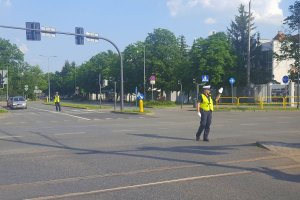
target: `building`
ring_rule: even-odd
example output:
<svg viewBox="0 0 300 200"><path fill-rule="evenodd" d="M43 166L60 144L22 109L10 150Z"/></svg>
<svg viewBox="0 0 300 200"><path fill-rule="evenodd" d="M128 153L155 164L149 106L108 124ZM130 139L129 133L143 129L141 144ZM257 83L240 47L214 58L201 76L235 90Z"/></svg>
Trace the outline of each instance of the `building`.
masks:
<svg viewBox="0 0 300 200"><path fill-rule="evenodd" d="M266 72L266 79L270 82L277 82L281 84L283 84L282 78L287 75L287 77L290 73L289 71L291 70L294 63L294 59L289 59L282 61L277 61L275 57L274 58L274 53L280 54L280 43L285 36L283 32L278 32L278 34L271 40L262 40L260 41L262 46L261 51L262 49L262 58Z"/></svg>

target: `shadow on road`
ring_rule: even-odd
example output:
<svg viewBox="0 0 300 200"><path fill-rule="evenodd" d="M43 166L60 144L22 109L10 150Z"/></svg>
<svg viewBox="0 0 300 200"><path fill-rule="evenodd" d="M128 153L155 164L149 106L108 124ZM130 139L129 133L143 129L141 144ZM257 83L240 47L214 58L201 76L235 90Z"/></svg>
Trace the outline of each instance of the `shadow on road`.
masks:
<svg viewBox="0 0 300 200"><path fill-rule="evenodd" d="M0 131L8 136L12 136L10 139L1 138L0 141L10 142L29 145L34 146L47 147L64 150L68 150L75 154L80 155L101 154L105 155L130 157L150 159L166 161L177 163L191 164L195 164L200 165L211 167L217 167L233 169L266 174L276 179L284 181L288 181L300 183L300 175L288 174L282 171L265 168L245 167L230 165L222 164L214 162L208 162L183 159L171 157L165 157L159 152L166 152L187 154L216 155L228 154L227 150L241 150L237 147L248 146L253 146L253 144L230 145L208 146L201 146L197 145L185 146L161 147L149 146L144 146L129 150L113 151L106 151L90 149L78 148L69 146L64 144L58 140L49 136L47 136L39 132L32 132L32 133L45 139L54 144L49 144L34 142L26 141L19 138L15 138L14 139L11 133ZM173 139L177 139L190 140L185 138L168 137L156 135L149 136L148 134L142 134L140 135L136 134L134 135L141 136L163 138ZM147 154L142 154L146 152L151 152Z"/></svg>

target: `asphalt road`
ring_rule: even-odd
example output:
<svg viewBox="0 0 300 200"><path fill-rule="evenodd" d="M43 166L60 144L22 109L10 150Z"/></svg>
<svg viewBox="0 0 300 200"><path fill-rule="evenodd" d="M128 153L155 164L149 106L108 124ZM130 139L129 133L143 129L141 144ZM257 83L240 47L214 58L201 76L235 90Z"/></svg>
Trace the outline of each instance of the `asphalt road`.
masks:
<svg viewBox="0 0 300 200"><path fill-rule="evenodd" d="M220 199L224 200L241 199L281 199L298 200L300 195L300 155L297 151L287 154L279 153L255 146L257 141L287 145L298 147L300 143L300 133L299 112L215 112L211 129L210 142L195 141L195 135L199 122L195 112L186 108L182 110L178 108L170 109L154 110L154 115L142 115L118 114L107 111L97 111L67 108L63 108L61 113L55 112L53 107L31 102L27 110L10 110L8 114L0 115L0 200L37 199L58 199L79 200L102 199L108 200L125 199L131 200L138 199Z"/></svg>

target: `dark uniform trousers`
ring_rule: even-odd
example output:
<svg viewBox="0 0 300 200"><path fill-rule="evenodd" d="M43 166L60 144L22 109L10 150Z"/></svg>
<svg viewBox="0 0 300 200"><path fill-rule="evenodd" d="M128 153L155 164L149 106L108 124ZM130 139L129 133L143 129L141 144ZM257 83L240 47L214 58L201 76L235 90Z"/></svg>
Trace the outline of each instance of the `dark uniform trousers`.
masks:
<svg viewBox="0 0 300 200"><path fill-rule="evenodd" d="M201 116L200 125L197 132L196 137L199 138L204 129L204 139L208 139L209 131L210 131L210 127L212 119L212 111L205 111L202 109L199 111L201 112Z"/></svg>

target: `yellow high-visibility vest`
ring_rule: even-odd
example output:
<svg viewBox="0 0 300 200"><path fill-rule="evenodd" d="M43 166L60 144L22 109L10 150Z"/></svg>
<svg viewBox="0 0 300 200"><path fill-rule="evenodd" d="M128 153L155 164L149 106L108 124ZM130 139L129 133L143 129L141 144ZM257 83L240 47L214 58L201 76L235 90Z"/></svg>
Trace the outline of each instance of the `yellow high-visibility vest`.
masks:
<svg viewBox="0 0 300 200"><path fill-rule="evenodd" d="M60 98L59 95L55 95L54 102L57 103L55 102L59 103L60 102Z"/></svg>
<svg viewBox="0 0 300 200"><path fill-rule="evenodd" d="M214 109L213 103L213 99L212 99L210 95L209 97L209 99L206 95L202 94L201 93L202 101L200 104L200 108L204 110L205 111L213 111Z"/></svg>

